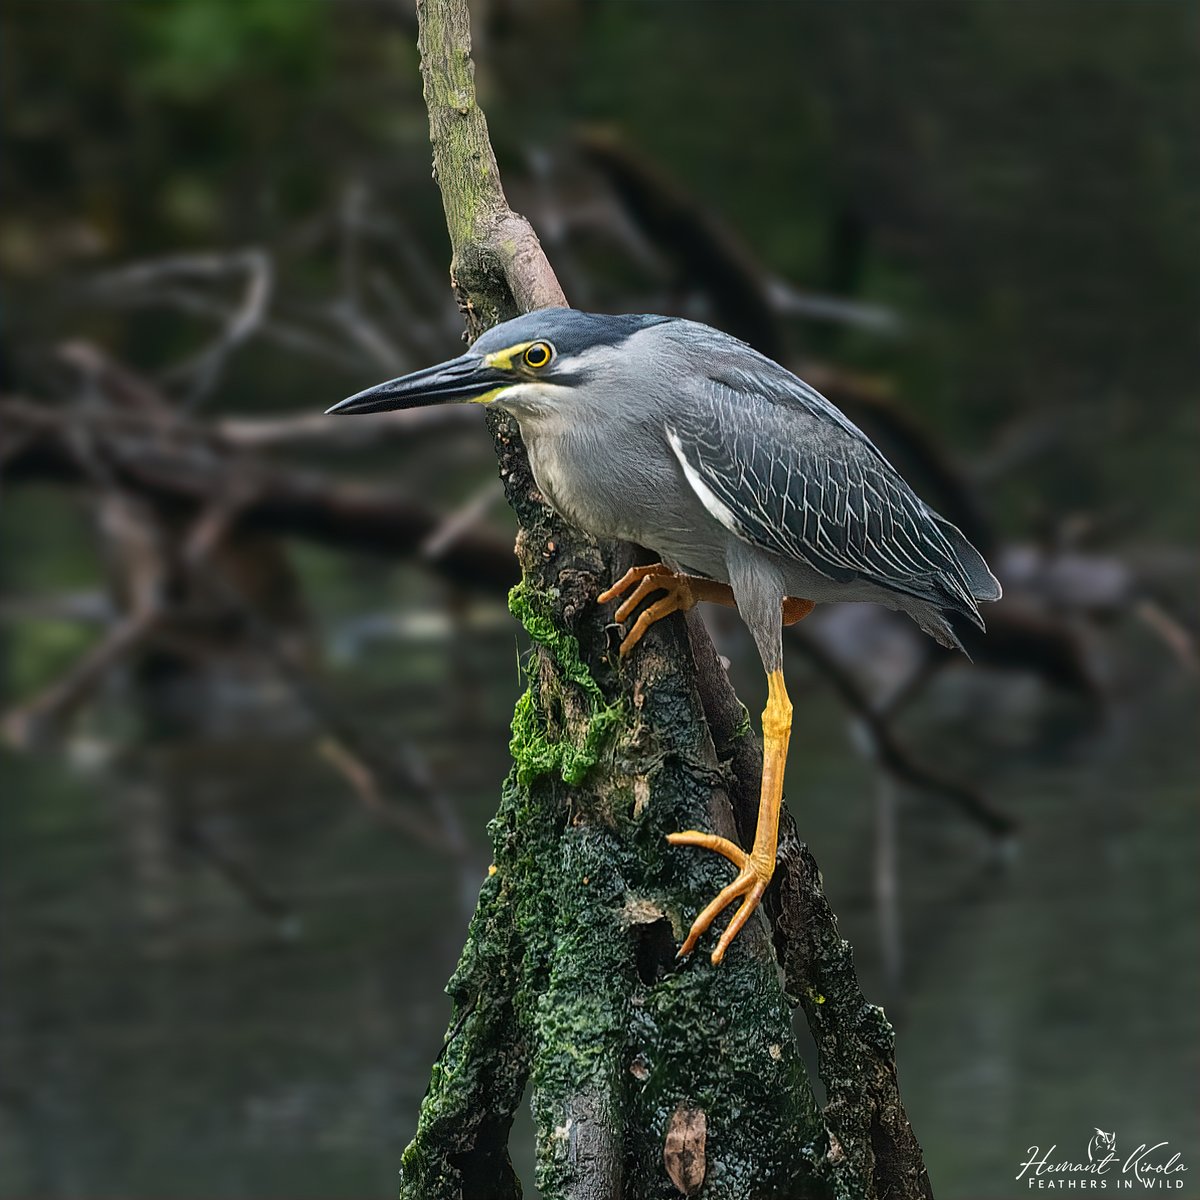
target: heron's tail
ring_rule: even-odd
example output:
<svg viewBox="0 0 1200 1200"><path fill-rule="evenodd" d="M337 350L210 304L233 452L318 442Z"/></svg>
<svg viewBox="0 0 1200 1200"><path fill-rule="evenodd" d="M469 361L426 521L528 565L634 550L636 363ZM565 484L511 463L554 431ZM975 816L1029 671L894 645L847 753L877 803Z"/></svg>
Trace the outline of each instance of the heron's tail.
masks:
<svg viewBox="0 0 1200 1200"><path fill-rule="evenodd" d="M933 514L941 531L950 544L961 567L972 596L977 601L994 601L1000 599L1002 592L1001 584L992 573L982 555L967 539L958 528L937 514Z"/></svg>

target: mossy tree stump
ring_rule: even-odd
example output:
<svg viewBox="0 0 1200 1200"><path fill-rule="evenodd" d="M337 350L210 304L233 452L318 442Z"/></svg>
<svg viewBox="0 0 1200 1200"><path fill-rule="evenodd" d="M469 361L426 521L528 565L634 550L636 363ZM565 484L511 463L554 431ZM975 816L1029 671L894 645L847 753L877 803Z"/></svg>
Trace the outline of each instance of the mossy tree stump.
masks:
<svg viewBox="0 0 1200 1200"><path fill-rule="evenodd" d="M544 1196L678 1196L664 1165L664 1144L676 1110L705 1113L704 1196L718 1197L826 1194L807 1187L809 1156L823 1154L823 1129L792 1034L791 1014L768 939L757 921L718 968L700 954L679 962L674 953L692 918L725 880L720 862L669 847L665 833L696 825L733 831L725 776L697 695L687 634L681 621L647 638L635 668L619 665L614 632L593 600L612 574L628 565L629 551L571 535L536 498L519 443L497 430L508 492L522 520L519 551L524 577L510 601L533 641L528 690L518 703L513 725L513 765L491 830L495 869L484 885L461 962L449 986L455 1011L413 1143L404 1156L404 1196L504 1197L520 1195L507 1158L507 1132L527 1080L532 1080L539 1188Z"/></svg>
<svg viewBox="0 0 1200 1200"><path fill-rule="evenodd" d="M756 915L718 968L707 959L715 933L686 961L674 955L693 917L729 879L731 868L716 856L668 846L666 833L700 826L737 838L736 813L753 822L760 758L750 725L693 613L656 624L626 664L617 655L618 632L594 599L633 562L635 547L596 543L558 520L537 492L515 423L501 413L488 413L502 478L520 527L516 549L523 576L509 603L532 639L528 688L514 712L511 769L490 832L495 856L449 988L454 1011L402 1169L401 1196L413 1200L507 1200L522 1193L508 1155L508 1131L527 1084L532 1083L539 1191L545 1199L696 1196L709 1198L926 1196L929 1185L896 1091L890 1027L858 991L848 947L838 936L813 864L788 820L782 829L779 883L768 895L775 940ZM418 0L419 39L435 166L453 249L451 278L470 336L523 311L567 303L529 224L508 208L475 92L465 0ZM818 1111L792 1032L793 1004L802 1003L816 1034L831 1103Z"/></svg>

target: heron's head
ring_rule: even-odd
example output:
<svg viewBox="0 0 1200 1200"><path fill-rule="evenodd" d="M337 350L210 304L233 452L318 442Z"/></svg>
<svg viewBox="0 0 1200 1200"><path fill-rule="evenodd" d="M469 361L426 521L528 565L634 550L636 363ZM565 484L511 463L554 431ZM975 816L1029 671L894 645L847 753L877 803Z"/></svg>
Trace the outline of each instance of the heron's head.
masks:
<svg viewBox="0 0 1200 1200"><path fill-rule="evenodd" d="M567 308L550 308L527 314L494 327L481 336L465 354L446 362L382 383L343 400L327 411L334 414L370 413L452 402L493 403L520 416L561 410L589 393L589 385L627 385L631 377L620 370L629 364L629 340L639 332L668 319L655 316L617 316L589 313Z"/></svg>

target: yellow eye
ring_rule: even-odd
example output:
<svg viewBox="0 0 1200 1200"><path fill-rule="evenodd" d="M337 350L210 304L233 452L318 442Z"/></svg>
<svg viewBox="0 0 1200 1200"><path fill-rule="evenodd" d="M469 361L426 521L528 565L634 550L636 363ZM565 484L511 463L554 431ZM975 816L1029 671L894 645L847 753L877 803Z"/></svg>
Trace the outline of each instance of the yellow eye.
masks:
<svg viewBox="0 0 1200 1200"><path fill-rule="evenodd" d="M529 368L538 369L547 366L552 356L552 349L546 342L536 342L525 349L523 357L525 363Z"/></svg>

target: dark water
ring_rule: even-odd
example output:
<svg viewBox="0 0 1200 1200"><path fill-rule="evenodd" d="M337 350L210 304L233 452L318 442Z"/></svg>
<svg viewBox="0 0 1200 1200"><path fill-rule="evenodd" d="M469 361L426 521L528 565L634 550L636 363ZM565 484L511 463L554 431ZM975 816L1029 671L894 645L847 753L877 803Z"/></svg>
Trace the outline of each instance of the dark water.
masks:
<svg viewBox="0 0 1200 1200"><path fill-rule="evenodd" d="M265 737L252 723L213 741L88 766L98 749L82 741L54 758L5 758L0 767L0 1197L389 1197L449 1011L441 990L463 939L467 906L488 861L482 835L506 761L507 719L519 685L513 631L503 621L461 640L387 641L333 674L365 722L403 728L453 795L478 853L458 867L384 828L359 805L302 728ZM882 785L829 692L800 673L792 682L798 719L789 779L791 802L817 853L869 994L885 1001L898 1026L903 1090L940 1197L997 1198L1027 1193L1015 1177L1028 1145L1057 1145L1065 1157L1081 1157L1094 1127L1116 1132L1118 1150L1168 1139L1191 1168L1181 1195L1200 1195L1198 1098L1195 706L1193 692L1164 665L1159 682L1144 685L1097 723L1028 680L961 672L941 681L905 728L909 738L972 770L1023 823L1020 838L1002 852L944 803ZM180 832L180 810L230 859L249 869L269 911L258 911ZM876 876L878 812L894 806L897 903L881 923ZM513 1145L519 1163L531 1166L529 1121L521 1117ZM468 701L437 682L469 663Z"/></svg>

